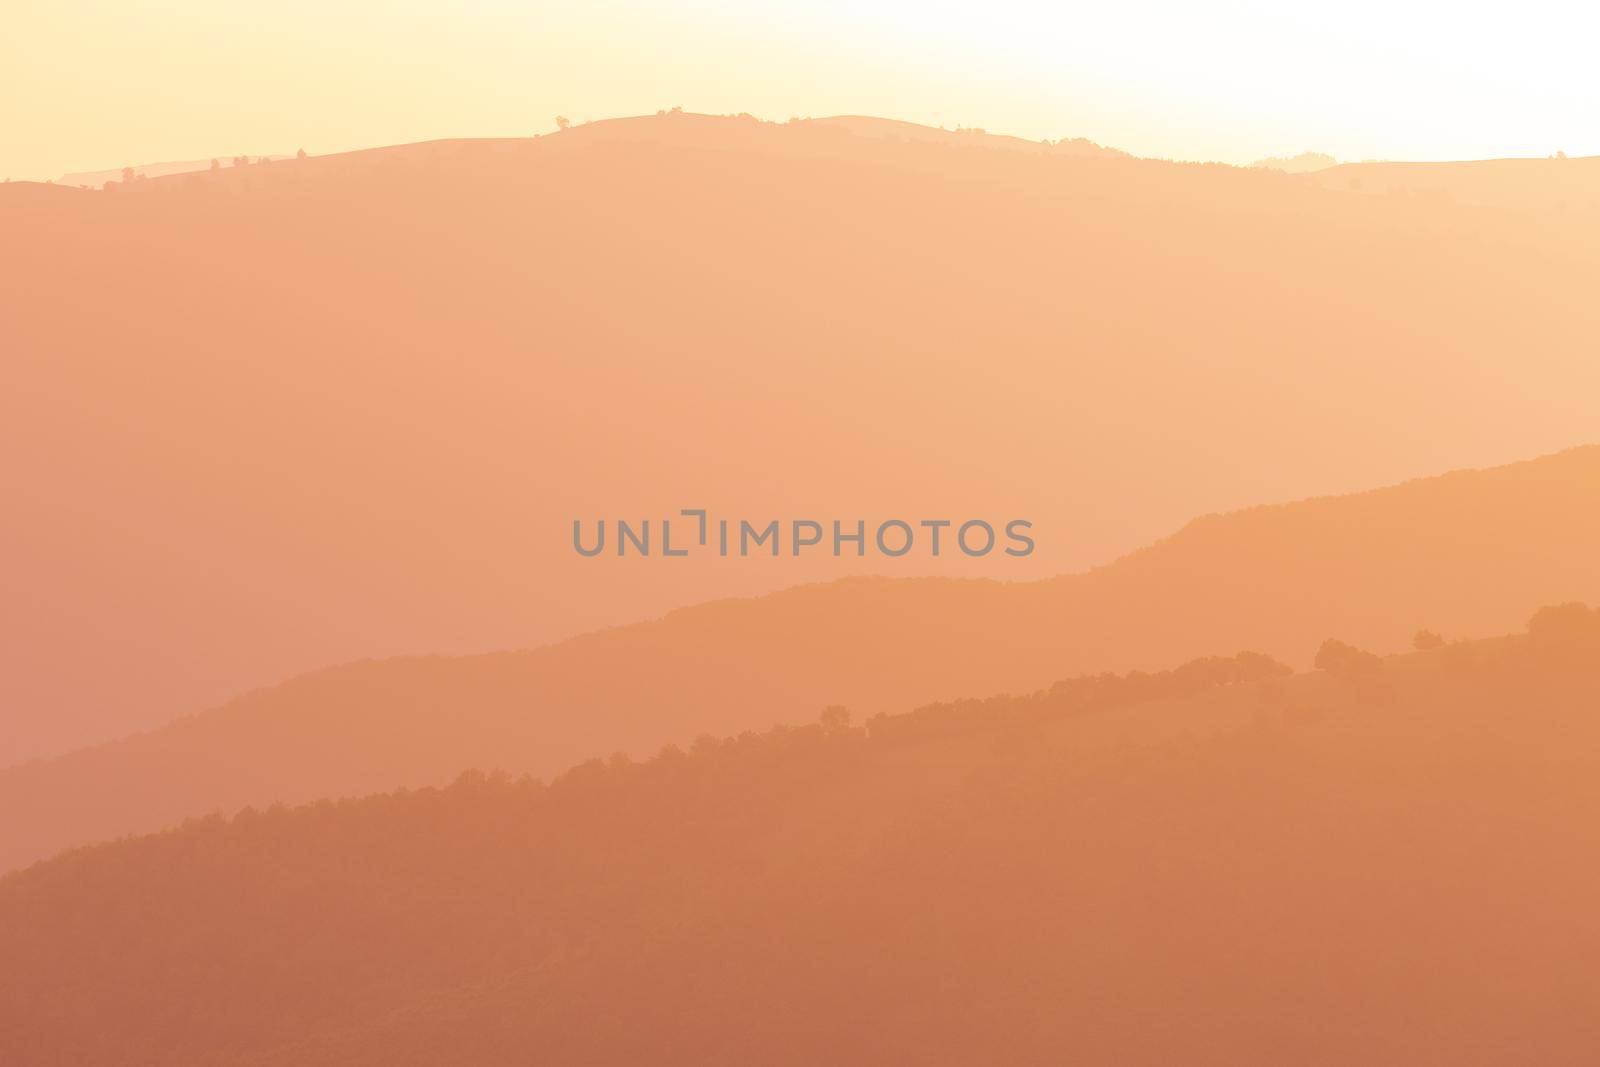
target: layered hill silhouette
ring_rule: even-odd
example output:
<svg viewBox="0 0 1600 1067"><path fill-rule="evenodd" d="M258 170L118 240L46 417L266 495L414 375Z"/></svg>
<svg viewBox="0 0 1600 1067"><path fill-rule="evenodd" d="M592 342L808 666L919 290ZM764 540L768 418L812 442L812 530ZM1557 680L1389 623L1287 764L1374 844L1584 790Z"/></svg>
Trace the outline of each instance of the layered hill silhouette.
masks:
<svg viewBox="0 0 1600 1067"><path fill-rule="evenodd" d="M840 703L863 715L899 711L930 700L1035 688L1076 672L1141 669L1245 647L1302 667L1330 633L1385 652L1405 648L1421 626L1455 636L1505 631L1533 604L1574 596L1600 601L1600 446L1498 468L1454 473L1379 490L1202 518L1162 541L1094 571L1038 582L860 579L802 586L766 597L715 602L529 651L465 657L432 656L360 662L302 676L164 727L61 757L0 771L0 809L30 813L0 826L0 871L68 846L158 828L206 812L447 782L469 766L548 775L596 753L648 754L672 739L810 721L821 707Z"/></svg>
<svg viewBox="0 0 1600 1067"><path fill-rule="evenodd" d="M593 761L549 784L467 775L450 787L198 821L170 833L79 850L0 882L0 1052L15 1063L333 1065L574 1063L1113 1064L1587 1063L1600 1036L1591 1001L1600 881L1600 613L1571 604L1538 612L1526 634L1387 659L1352 653L1352 665L1298 676L1256 654L1204 661L1154 675L1082 677L1026 697L940 705L854 727L835 709L815 725L701 741L645 762Z"/></svg>
<svg viewBox="0 0 1600 1067"><path fill-rule="evenodd" d="M0 390L0 470L8 494L0 548L8 563L0 623L0 765L126 734L314 667L371 656L531 647L693 603L855 574L1039 580L1114 558L1202 513L1349 490L1552 451L1593 437L1600 223L1582 199L1552 196L1586 161L1513 168L1490 202L1353 189L1340 167L1313 177L1129 158L1073 139L1045 144L859 118L788 122L671 114L587 125L539 138L432 143L141 180L95 192L10 184L0 189L7 388ZM578 560L569 544L572 520L657 518L697 506L737 518L1029 518L1039 534L1031 558ZM951 664L932 685L996 683ZM1004 598L993 586L968 586L975 604ZM846 587L870 605L882 585Z"/></svg>

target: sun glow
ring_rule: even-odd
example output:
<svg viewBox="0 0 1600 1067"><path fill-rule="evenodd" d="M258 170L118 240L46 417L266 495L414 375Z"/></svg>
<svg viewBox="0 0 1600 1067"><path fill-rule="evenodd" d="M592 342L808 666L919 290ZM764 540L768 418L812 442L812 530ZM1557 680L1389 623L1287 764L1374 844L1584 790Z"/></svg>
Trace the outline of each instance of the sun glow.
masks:
<svg viewBox="0 0 1600 1067"><path fill-rule="evenodd" d="M728 0L422 4L351 0L254 5L181 2L152 9L91 0L77 5L33 5L10 15L0 87L12 110L0 152L0 174L47 179L64 171L237 152L333 151L430 137L523 134L548 130L556 113L589 119L652 111L664 106L783 119L795 114L870 113L934 124L979 126L1029 137L1085 136L1144 155L1240 162L1313 148L1339 157L1429 159L1600 153L1600 86L1587 51L1600 30L1600 14L1563 2L1491 6L1356 2L1332 8L1260 3L1037 4L1016 2L734 3Z"/></svg>

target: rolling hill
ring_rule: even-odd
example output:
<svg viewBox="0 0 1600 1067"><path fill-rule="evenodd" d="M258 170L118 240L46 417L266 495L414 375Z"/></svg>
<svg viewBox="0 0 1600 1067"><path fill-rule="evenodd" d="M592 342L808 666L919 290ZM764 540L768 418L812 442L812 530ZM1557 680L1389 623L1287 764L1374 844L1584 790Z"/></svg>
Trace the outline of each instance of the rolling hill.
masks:
<svg viewBox="0 0 1600 1067"><path fill-rule="evenodd" d="M1072 140L1049 145L858 118L788 122L673 114L583 125L543 138L439 142L153 178L97 191L0 187L0 338L8 382L0 394L0 479L7 493L0 637L0 765L146 729L314 667L367 657L525 648L704 601L853 575L1031 580L1082 570L1147 543L1195 515L1355 489L1552 451L1593 437L1600 373L1589 344L1600 328L1591 282L1600 266L1600 215L1550 194L1585 162L1492 169L1516 203L1395 194L1276 172L1134 159ZM1028 558L578 560L569 543L573 519L662 517L692 506L743 517L1032 519L1039 549ZM1013 683L948 665L929 685ZM974 585L962 594L980 604L1001 593ZM869 605L878 584L850 586Z"/></svg>
<svg viewBox="0 0 1600 1067"><path fill-rule="evenodd" d="M941 705L855 727L833 712L816 725L695 743L643 763L593 760L550 784L468 775L449 787L197 821L169 833L76 851L0 882L0 1057L17 1064L396 1065L444 1063L967 1064L975 1062L1258 1065L1441 1062L1468 1067L1587 1064L1600 1035L1591 1000L1600 856L1600 614L1573 604L1538 612L1527 633L1289 678L1260 656L1206 661L1156 675L1080 678L1027 697Z"/></svg>
<svg viewBox="0 0 1600 1067"><path fill-rule="evenodd" d="M1505 467L1453 473L1375 491L1201 518L1156 544L1094 571L1037 582L865 578L802 586L759 598L715 602L529 651L464 657L418 657L362 662L307 674L154 731L0 772L0 810L30 813L0 825L0 871L38 859L62 847L163 826L210 811L442 783L469 766L548 775L595 753L647 754L672 739L808 721L825 705L843 704L861 715L900 711L934 699L1035 688L1072 673L1144 669L1245 646L1302 666L1325 637L1338 635L1384 652L1405 648L1420 626L1459 636L1505 631L1533 604L1572 597L1600 600L1600 447L1587 447Z"/></svg>

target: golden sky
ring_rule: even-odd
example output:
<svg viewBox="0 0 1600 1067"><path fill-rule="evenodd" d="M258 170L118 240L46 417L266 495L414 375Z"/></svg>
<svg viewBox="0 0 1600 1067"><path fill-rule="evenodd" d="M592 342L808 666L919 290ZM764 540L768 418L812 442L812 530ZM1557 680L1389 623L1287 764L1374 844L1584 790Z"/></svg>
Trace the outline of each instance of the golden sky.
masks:
<svg viewBox="0 0 1600 1067"><path fill-rule="evenodd" d="M609 0L409 2L405 0L166 0L162 2L9 0L0 47L0 176L50 179L68 171L242 153L324 152L441 137L523 135L551 130L557 113L579 120L649 112L668 106L715 113L746 111L768 119L856 112L1039 137L1083 136L1145 155L1240 162L1310 149L1350 158L1429 159L1600 153L1600 82L1593 55L1600 19L1593 5L1350 2L1302 6L1284 3L1062 3L815 0L780 2Z"/></svg>

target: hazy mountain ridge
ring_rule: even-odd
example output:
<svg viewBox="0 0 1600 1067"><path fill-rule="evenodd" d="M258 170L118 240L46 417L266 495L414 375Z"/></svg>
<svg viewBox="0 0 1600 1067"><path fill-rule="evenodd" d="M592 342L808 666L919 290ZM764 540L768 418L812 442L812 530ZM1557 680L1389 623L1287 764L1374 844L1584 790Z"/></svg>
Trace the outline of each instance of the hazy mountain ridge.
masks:
<svg viewBox="0 0 1600 1067"><path fill-rule="evenodd" d="M0 396L0 445L17 508L0 533L17 584L0 617L0 704L26 710L0 724L0 763L124 734L317 665L374 656L527 647L696 602L870 571L1025 580L1084 569L1158 536L1194 515L1543 453L1592 436L1600 372L1582 341L1600 329L1586 281L1600 265L1600 230L1575 213L1363 194L1266 171L983 147L989 135L945 131L950 144L856 134L824 123L663 116L586 125L532 140L444 142L150 179L108 192L6 187L0 211L14 253L2 264L13 387ZM1044 535L1029 560L803 558L574 563L572 519L660 516L700 505L737 515L1029 517Z"/></svg>
<svg viewBox="0 0 1600 1067"><path fill-rule="evenodd" d="M356 1064L525 1063L530 1054L566 1062L623 1063L651 1057L710 1063L1059 1061L1068 1054L1127 1064L1171 1063L1175 1056L1238 1064L1400 1062L1422 1048L1461 1064L1504 1064L1507 1044L1545 1064L1579 1064L1595 1027L1580 998L1599 933L1589 902L1600 885L1599 613L1571 606L1538 612L1526 636L1454 644L1345 671L1284 678L1262 659L1216 660L1153 676L1080 678L1029 697L935 707L854 727L833 711L816 725L700 742L641 763L593 760L549 784L467 776L451 787L198 821L161 835L83 849L0 881L0 1035L20 1063Z"/></svg>
<svg viewBox="0 0 1600 1067"><path fill-rule="evenodd" d="M1570 220L1569 225L1584 225L1600 211L1600 156L1564 158L1513 158L1452 162L1402 162L1380 161L1338 164L1315 172L1312 179L1325 187L1365 194L1423 198L1447 202L1482 205L1536 215L1555 210L1557 225L1562 217Z"/></svg>
<svg viewBox="0 0 1600 1067"><path fill-rule="evenodd" d="M1071 672L1140 669L1246 646L1301 666L1329 633L1381 650L1403 649L1419 626L1457 635L1504 630L1532 603L1575 597L1600 600L1600 571L1592 547L1600 538L1600 446L1503 467L1466 471L1366 493L1258 508L1196 521L1158 544L1091 572L1029 583L966 580L861 578L798 587L759 598L713 602L529 651L365 662L311 673L140 736L0 772L0 807L39 813L0 837L0 867L17 866L71 844L152 829L207 811L444 782L468 766L547 774L597 752L644 753L673 738L810 720L823 705L845 704L864 716L965 695L1034 689Z"/></svg>

